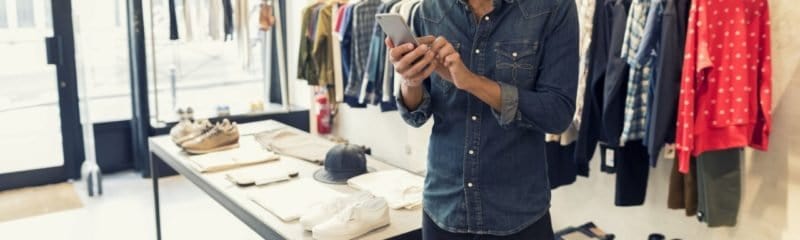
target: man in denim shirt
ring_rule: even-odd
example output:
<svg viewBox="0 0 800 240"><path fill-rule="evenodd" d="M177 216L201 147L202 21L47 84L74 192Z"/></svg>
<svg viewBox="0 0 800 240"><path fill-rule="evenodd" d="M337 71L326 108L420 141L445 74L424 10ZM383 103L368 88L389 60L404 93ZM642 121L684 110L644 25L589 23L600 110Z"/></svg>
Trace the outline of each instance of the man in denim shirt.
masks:
<svg viewBox="0 0 800 240"><path fill-rule="evenodd" d="M428 164L424 195L423 236L427 239L484 239L497 237L523 239L554 239L549 215L550 189L545 158L544 133L562 133L572 121L578 73L578 20L574 0L425 0L414 21L421 46L408 44L396 46L387 38L392 63L404 79L397 102L404 121L413 126L421 126L432 116L434 124L430 139Z"/></svg>

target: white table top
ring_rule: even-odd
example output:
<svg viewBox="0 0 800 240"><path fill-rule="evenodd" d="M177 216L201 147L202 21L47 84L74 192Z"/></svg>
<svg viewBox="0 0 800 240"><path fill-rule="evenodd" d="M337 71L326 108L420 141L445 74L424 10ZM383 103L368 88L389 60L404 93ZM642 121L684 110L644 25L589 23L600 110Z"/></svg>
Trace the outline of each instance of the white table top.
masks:
<svg viewBox="0 0 800 240"><path fill-rule="evenodd" d="M170 166L183 175L189 174L198 176L200 180L208 183L214 191L220 192L223 198L233 203L233 205L255 216L263 227L272 229L287 239L312 239L310 232L304 231L298 221L285 222L261 207L250 199L251 194L258 192L260 188L267 188L274 185L243 187L236 186L225 178L226 171L207 173L201 173L188 164L188 155L172 142L169 136L150 137L150 150ZM391 225L378 229L363 236L358 239L386 239L404 234L421 228L422 212L421 208L410 210L390 210ZM240 141L256 141L251 135L263 131L282 127L287 128L291 127L276 121L271 120L238 125L241 136ZM255 166L262 166L272 164L281 164L295 168L300 172L298 178L313 178L313 173L322 166L287 156L282 156L279 161L260 164ZM368 156L368 166L379 171L398 168L387 164ZM331 185L314 181L314 182L345 194L357 191L346 185ZM239 168L235 170L253 167L253 166ZM258 227L255 223L251 228ZM291 128L299 132L303 131Z"/></svg>

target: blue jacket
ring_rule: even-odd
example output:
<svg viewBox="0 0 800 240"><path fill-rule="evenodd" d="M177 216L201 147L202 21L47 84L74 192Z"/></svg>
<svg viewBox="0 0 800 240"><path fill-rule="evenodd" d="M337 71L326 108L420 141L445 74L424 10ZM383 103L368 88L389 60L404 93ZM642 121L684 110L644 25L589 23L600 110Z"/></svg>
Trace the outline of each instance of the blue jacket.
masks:
<svg viewBox="0 0 800 240"><path fill-rule="evenodd" d="M574 101L578 75L578 21L575 3L571 0L494 0L494 11L477 21L464 0L424 1L415 21L418 36L443 36L455 46L468 68L475 73L497 81L501 88L502 106L500 111L494 111L491 107L469 93L459 90L451 83L434 74L427 81L422 104L412 112L398 100L400 112L405 121L413 126L420 126L433 116L434 124L430 139L428 164L424 195L424 210L438 226L450 232L481 234L508 235L520 231L536 221L549 210L550 195L545 150L544 133L561 133L571 124L575 106Z"/></svg>

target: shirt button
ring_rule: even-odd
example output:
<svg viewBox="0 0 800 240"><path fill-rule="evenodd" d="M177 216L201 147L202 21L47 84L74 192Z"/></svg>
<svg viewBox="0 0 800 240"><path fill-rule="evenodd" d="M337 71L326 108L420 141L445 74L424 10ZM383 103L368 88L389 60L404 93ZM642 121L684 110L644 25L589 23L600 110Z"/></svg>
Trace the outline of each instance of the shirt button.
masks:
<svg viewBox="0 0 800 240"><path fill-rule="evenodd" d="M484 20L485 18L485 21L489 21L490 20L489 16L485 16Z"/></svg>
<svg viewBox="0 0 800 240"><path fill-rule="evenodd" d="M474 185L470 182L466 184L468 185L467 186L470 188L474 187L472 186Z"/></svg>
<svg viewBox="0 0 800 240"><path fill-rule="evenodd" d="M475 53L478 54L480 54L480 50L479 49L475 49Z"/></svg>
<svg viewBox="0 0 800 240"><path fill-rule="evenodd" d="M474 121L477 121L478 117L477 119L477 116L473 116L470 118Z"/></svg>
<svg viewBox="0 0 800 240"><path fill-rule="evenodd" d="M470 150L468 151L469 155L474 155L474 151L472 150Z"/></svg>

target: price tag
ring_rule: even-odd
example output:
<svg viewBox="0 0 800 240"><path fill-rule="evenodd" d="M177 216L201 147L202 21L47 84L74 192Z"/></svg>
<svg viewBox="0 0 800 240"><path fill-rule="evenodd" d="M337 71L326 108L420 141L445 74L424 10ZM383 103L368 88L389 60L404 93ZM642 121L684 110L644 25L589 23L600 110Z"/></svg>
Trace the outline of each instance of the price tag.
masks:
<svg viewBox="0 0 800 240"><path fill-rule="evenodd" d="M613 168L615 167L614 150L615 149L607 148L605 150L604 156L605 154L604 160L604 164L606 167Z"/></svg>

